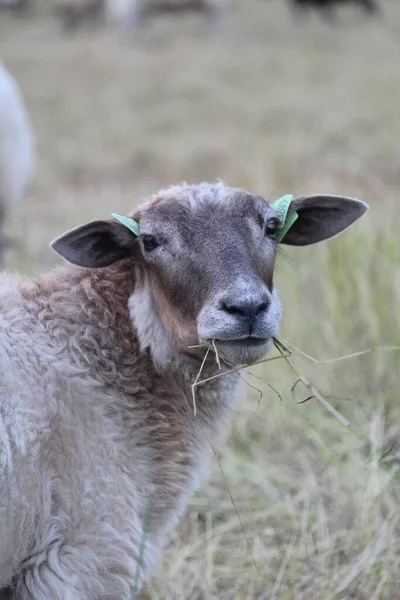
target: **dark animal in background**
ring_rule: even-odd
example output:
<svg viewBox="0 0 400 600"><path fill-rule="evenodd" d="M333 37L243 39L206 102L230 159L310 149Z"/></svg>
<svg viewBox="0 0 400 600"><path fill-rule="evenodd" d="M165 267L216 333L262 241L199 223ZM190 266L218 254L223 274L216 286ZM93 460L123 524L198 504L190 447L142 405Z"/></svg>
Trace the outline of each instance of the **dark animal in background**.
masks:
<svg viewBox="0 0 400 600"><path fill-rule="evenodd" d="M32 9L33 4L33 0L0 0L0 9L8 9L11 13L11 11L17 15L23 16Z"/></svg>
<svg viewBox="0 0 400 600"><path fill-rule="evenodd" d="M66 31L71 31L76 29L83 24L95 24L102 21L104 14L105 0L58 0L55 8L55 12L61 23L62 28Z"/></svg>
<svg viewBox="0 0 400 600"><path fill-rule="evenodd" d="M365 12L371 15L378 12L378 3L374 0L289 0L292 6L298 13L306 11L308 9L315 9L319 10L321 14L327 18L332 18L334 15L333 10L334 6L346 4L351 4L360 6Z"/></svg>

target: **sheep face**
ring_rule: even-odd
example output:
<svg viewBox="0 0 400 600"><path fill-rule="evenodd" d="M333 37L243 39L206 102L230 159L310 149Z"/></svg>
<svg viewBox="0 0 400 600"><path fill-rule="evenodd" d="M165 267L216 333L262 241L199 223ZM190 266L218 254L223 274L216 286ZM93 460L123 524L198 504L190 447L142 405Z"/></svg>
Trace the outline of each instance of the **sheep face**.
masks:
<svg viewBox="0 0 400 600"><path fill-rule="evenodd" d="M184 189L176 188L157 196L148 204L141 208L136 216L140 223L140 252L149 286L159 315L175 349L181 352L189 352L188 347L214 340L223 356L234 364L255 360L263 356L270 346L272 337L278 330L281 313L279 300L272 284L276 250L274 234L279 221L276 214L262 198L243 191L217 186L188 186Z"/></svg>
<svg viewBox="0 0 400 600"><path fill-rule="evenodd" d="M262 197L220 184L215 185L177 186L159 193L133 213L132 217L139 222L140 234L139 239L122 224L111 221L96 221L68 232L53 242L53 248L71 262L87 267L103 267L130 256L137 265L137 277L131 314L143 346L148 345L149 332L159 322L158 338L152 346L162 345L160 330L164 331L174 351L186 354L195 354L200 351L190 347L214 341L226 360L236 365L259 359L267 352L278 329L281 316L280 302L272 280L277 246L275 236L280 221L274 209ZM345 198L317 196L293 200L293 206L300 216L281 242L294 245L310 244L332 236L346 227L367 209L361 201Z"/></svg>

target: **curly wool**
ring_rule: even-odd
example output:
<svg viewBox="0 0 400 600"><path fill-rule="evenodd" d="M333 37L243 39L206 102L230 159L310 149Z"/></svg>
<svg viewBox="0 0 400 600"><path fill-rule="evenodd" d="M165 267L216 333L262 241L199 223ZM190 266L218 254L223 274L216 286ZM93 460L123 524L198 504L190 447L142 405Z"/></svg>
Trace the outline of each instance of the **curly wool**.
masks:
<svg viewBox="0 0 400 600"><path fill-rule="evenodd" d="M198 363L188 356L162 374L147 350L141 351L129 315L128 304L135 303L135 268L129 258L106 269L90 270L71 266L59 269L38 281L7 275L0 275L0 487L0 588L8 588L8 597L20 600L129 600L136 578L140 585L150 574L168 533L181 515L186 500L196 487L210 457L209 435L214 440L222 435L234 401L237 377L226 376L198 390L196 419L193 415L190 384L198 371ZM144 533L143 524L148 519L143 557L139 560Z"/></svg>

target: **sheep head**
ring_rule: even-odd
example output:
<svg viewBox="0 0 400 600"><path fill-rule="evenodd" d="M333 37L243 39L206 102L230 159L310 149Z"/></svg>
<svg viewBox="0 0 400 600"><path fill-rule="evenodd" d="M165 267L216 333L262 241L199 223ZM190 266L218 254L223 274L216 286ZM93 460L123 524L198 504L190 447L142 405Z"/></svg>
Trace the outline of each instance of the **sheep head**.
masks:
<svg viewBox="0 0 400 600"><path fill-rule="evenodd" d="M76 228L58 237L52 244L54 250L73 264L93 268L105 267L123 259L131 258L137 266L132 318L144 347L152 327L158 321L175 353L194 354L199 351L190 347L214 340L225 359L233 364L241 364L259 359L267 352L279 327L281 310L273 279L277 242L293 245L308 245L332 237L349 226L367 210L367 205L359 200L345 197L320 195L294 198L290 209L298 215L281 239L276 235L282 225L276 208L259 196L220 183L176 186L159 192L130 215L139 224L140 236L118 221L94 221Z"/></svg>

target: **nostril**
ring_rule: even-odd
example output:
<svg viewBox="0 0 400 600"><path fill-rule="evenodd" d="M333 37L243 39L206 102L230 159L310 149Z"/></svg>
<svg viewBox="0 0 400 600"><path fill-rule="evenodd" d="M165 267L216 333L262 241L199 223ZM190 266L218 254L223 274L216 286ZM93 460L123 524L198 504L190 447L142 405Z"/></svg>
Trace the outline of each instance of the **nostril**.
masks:
<svg viewBox="0 0 400 600"><path fill-rule="evenodd" d="M222 305L222 308L224 311L234 315L245 316L246 316L246 309L244 306L238 305L231 305L224 302Z"/></svg>
<svg viewBox="0 0 400 600"><path fill-rule="evenodd" d="M269 301L267 301L262 303L257 307L256 312L257 315L262 312L267 311L269 307Z"/></svg>
<svg viewBox="0 0 400 600"><path fill-rule="evenodd" d="M227 302L223 302L221 308L226 312L233 315L240 317L249 318L253 318L257 316L262 312L267 311L269 307L269 301L265 301L261 303L244 303L242 304L238 303L236 304Z"/></svg>

